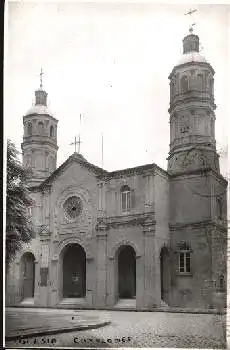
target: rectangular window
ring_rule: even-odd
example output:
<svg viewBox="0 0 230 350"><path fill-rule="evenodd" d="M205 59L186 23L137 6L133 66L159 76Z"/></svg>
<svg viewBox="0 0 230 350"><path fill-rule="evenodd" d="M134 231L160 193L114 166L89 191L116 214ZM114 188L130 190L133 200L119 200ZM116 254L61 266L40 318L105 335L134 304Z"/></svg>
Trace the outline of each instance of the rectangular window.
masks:
<svg viewBox="0 0 230 350"><path fill-rule="evenodd" d="M179 253L179 272L182 273L190 273L191 271L191 263L190 252L186 251L184 251Z"/></svg>

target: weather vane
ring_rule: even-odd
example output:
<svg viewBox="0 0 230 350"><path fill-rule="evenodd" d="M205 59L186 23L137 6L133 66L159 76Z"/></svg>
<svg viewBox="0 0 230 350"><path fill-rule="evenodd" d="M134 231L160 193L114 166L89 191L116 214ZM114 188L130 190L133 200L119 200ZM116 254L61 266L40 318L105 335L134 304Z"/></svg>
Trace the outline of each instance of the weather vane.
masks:
<svg viewBox="0 0 230 350"><path fill-rule="evenodd" d="M44 74L43 70L42 69L41 67L40 78L40 88L44 87L43 86L42 77Z"/></svg>
<svg viewBox="0 0 230 350"><path fill-rule="evenodd" d="M189 15L190 17L191 20L192 18L192 14L198 10L196 9L192 9L194 10L190 9L186 14L185 12L185 15ZM192 23L189 27L189 32L192 33L193 31L193 25L194 27L196 23Z"/></svg>

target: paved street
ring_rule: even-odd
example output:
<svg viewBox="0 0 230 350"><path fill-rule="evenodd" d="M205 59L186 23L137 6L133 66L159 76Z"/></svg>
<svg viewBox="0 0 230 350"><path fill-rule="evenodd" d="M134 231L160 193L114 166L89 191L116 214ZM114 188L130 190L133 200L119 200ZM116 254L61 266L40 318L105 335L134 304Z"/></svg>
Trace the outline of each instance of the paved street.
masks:
<svg viewBox="0 0 230 350"><path fill-rule="evenodd" d="M204 314L186 314L159 312L94 311L82 311L77 310L68 312L78 314L82 319L87 312L87 317L110 318L111 324L101 328L84 331L78 331L47 336L34 337L20 341L10 341L5 344L9 348L36 346L61 346L76 347L80 348L85 347L155 347L218 348L224 348L222 323L224 316ZM67 311L60 310L58 319L59 325L62 321L62 315ZM47 310L47 315L51 316L52 312L58 311Z"/></svg>

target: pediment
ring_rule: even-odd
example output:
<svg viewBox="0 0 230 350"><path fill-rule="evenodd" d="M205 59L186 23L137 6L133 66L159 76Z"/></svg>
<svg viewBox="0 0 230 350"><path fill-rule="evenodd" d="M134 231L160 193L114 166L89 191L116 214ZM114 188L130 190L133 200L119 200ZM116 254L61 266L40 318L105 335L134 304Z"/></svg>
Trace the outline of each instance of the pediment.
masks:
<svg viewBox="0 0 230 350"><path fill-rule="evenodd" d="M30 189L33 191L39 191L44 189L50 186L57 179L66 172L69 167L72 166L76 165L86 170L92 174L96 176L97 175L106 175L108 172L99 167L96 166L90 163L81 155L77 153L74 153L61 165L42 183L38 186Z"/></svg>
<svg viewBox="0 0 230 350"><path fill-rule="evenodd" d="M47 226L41 226L38 232L40 236L41 237L45 238L49 238L51 234L52 233L48 230Z"/></svg>

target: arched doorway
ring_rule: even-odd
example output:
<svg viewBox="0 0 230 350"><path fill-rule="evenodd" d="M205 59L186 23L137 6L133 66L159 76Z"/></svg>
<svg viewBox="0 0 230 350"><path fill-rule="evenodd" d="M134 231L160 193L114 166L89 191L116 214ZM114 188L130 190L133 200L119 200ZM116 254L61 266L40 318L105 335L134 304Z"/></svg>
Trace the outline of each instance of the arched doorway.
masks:
<svg viewBox="0 0 230 350"><path fill-rule="evenodd" d="M23 255L21 259L21 272L23 284L22 287L22 299L31 298L35 297L34 296L35 278L35 258L33 254L29 252L24 254Z"/></svg>
<svg viewBox="0 0 230 350"><path fill-rule="evenodd" d="M136 296L136 255L134 249L130 246L123 246L119 249L118 254L118 294L120 299L128 299L135 298Z"/></svg>
<svg viewBox="0 0 230 350"><path fill-rule="evenodd" d="M78 244L71 244L66 247L64 252L63 259L63 298L83 298L86 294L86 255L84 249Z"/></svg>

